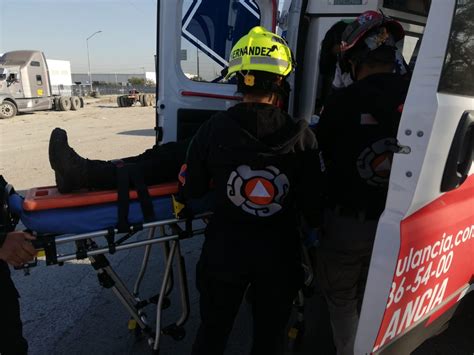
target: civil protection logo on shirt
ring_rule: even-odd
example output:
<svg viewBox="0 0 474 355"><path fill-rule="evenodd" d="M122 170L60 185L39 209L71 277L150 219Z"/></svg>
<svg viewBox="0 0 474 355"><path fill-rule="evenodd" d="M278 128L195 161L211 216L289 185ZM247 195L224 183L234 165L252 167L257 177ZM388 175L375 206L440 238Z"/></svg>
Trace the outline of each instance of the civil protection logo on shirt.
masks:
<svg viewBox="0 0 474 355"><path fill-rule="evenodd" d="M230 174L227 184L227 196L233 204L248 213L260 217L267 217L276 213L282 209L282 202L288 193L290 185L287 176L281 172L275 166L269 166L261 170L252 170L248 165L241 165Z"/></svg>
<svg viewBox="0 0 474 355"><path fill-rule="evenodd" d="M375 142L370 146L364 149L359 156L357 162L357 167L360 177L366 181L369 185L376 186L385 186L388 184L391 168L393 156L393 153L398 150L397 140L394 138L384 138Z"/></svg>

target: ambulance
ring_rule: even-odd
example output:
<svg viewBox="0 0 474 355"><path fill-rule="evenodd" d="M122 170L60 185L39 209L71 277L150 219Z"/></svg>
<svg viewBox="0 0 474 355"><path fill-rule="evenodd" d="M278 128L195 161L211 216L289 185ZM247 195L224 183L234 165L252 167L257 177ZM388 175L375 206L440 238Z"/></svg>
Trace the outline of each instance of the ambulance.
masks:
<svg viewBox="0 0 474 355"><path fill-rule="evenodd" d="M290 79L292 90L289 106L290 115L310 121L317 115L315 104L321 93L319 66L321 43L328 29L339 20L352 20L366 10L379 10L400 22L405 29L406 37L399 45L407 62L415 65L397 136L400 148L393 161L388 196L384 212L379 221L358 328L354 354L382 353L406 354L417 348L423 341L442 330L462 301L474 288L474 170L472 166L474 141L474 0L296 0L280 2L269 0L158 0L157 57L158 86L156 127L158 140L164 142L185 138L192 135L203 122L216 112L229 108L240 100L233 82L224 82L220 71L226 66L230 50L237 39L256 24L284 34L296 56L297 67Z"/></svg>

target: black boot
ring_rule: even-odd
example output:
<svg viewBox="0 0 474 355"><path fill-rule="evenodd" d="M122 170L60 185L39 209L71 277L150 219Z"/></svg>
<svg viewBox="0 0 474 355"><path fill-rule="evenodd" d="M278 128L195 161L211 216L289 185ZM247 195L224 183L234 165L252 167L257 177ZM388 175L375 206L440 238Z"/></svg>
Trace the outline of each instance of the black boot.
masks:
<svg viewBox="0 0 474 355"><path fill-rule="evenodd" d="M58 190L62 193L66 193L83 188L114 188L116 184L116 167L112 162L85 159L78 155L68 144L67 135L66 131L56 127L51 134L49 145L49 158L51 166L55 173L56 182Z"/></svg>

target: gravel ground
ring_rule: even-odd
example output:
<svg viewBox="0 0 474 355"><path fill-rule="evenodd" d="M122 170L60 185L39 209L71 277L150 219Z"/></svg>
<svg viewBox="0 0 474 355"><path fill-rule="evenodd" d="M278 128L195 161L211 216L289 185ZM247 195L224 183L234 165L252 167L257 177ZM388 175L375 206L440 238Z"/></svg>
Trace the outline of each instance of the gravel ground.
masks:
<svg viewBox="0 0 474 355"><path fill-rule="evenodd" d="M63 267L56 266L46 267L40 260L40 265L31 270L31 275L27 277L17 270L13 277L22 296L21 304L25 335L29 339L31 354L143 354L151 352L144 341L137 341L127 328L128 315L112 292L99 286L94 271L86 261L67 262ZM11 120L0 120L0 172L19 192L33 186L54 185L54 175L49 166L47 151L50 132L55 126L68 130L70 144L80 154L89 158L110 159L138 154L153 145L155 140L153 128L155 124L154 108L148 107L117 108L113 97L89 101L85 108L76 112L42 112L20 115ZM464 312L442 335L430 340L416 351L416 355L433 354L474 354L474 308L471 303ZM162 337L161 355L188 354L199 322L198 305L198 294L194 286L194 267L199 256L202 238L198 237L182 242L182 251L186 260L191 303L191 315L186 327L187 335L183 341L177 342L168 337ZM246 354L249 348L251 324L248 305L244 303L235 325L226 354ZM132 287L141 262L142 249L118 253L108 258L127 286ZM298 354L330 354L328 340L330 336L323 321L306 330L305 349ZM158 291L157 277L163 268L162 253L154 247L148 273L144 279L141 295L149 297ZM171 296L172 306L164 312L164 325L171 323L180 316L179 296L174 290ZM324 319L324 309L320 308L319 296L315 295L309 302L308 311L312 319ZM149 307L148 312L149 319L153 319L154 307Z"/></svg>

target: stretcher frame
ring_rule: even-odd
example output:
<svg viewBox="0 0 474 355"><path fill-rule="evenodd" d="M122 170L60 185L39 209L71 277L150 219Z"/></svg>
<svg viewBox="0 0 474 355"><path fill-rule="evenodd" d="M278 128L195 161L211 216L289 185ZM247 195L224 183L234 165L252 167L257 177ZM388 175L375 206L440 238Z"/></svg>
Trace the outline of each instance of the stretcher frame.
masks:
<svg viewBox="0 0 474 355"><path fill-rule="evenodd" d="M46 265L61 265L68 261L88 259L97 274L100 285L106 288L110 288L130 315L129 330L135 330L135 336L143 335L147 337L148 345L158 354L160 345L161 335L169 335L176 340L182 340L185 335L184 325L189 318L190 306L185 261L181 253L180 241L204 233L205 228L193 229L193 221L200 220L206 221L213 213L209 212L196 215L192 218L182 219L172 218L159 221L124 225L91 232L72 234L42 234L33 242L36 248L44 251ZM128 289L122 280L110 264L105 255L139 247L145 247L142 261L132 291ZM299 292L294 304L296 315L295 323L290 327L288 335L289 345L291 351L304 331L304 321L305 297L311 286L314 276L308 252L302 244L303 266L306 276L303 288ZM147 269L153 244L162 244L164 255L164 267L159 293L147 299L141 299L140 294L140 287ZM175 323L162 327L162 311L170 306L171 302L168 297L174 286L173 266L176 258L176 263L179 288L181 313ZM154 328L149 324L144 308L152 303L156 304L156 320ZM59 254L57 246L72 243L75 248L75 253ZM128 241L137 232L148 230L147 238L143 240ZM106 246L100 246L96 241L100 238L105 238ZM28 274L28 264L24 272Z"/></svg>
<svg viewBox="0 0 474 355"><path fill-rule="evenodd" d="M89 259L98 276L99 283L105 288L110 288L130 315L129 330L135 330L136 335L145 335L150 346L158 354L161 335L169 335L176 340L182 340L185 335L184 325L189 317L190 309L189 292L187 282L185 260L181 253L180 241L204 233L204 228L193 229L193 221L205 220L213 214L208 212L196 215L193 219L169 219L130 226L130 231L118 239L116 237L120 234L118 228L113 228L93 232L70 235L55 235L51 234L41 235L34 241L35 247L40 250L44 250L46 265L61 265L68 261ZM139 247L145 247L144 253L140 268L132 291L130 291L107 260L105 254L113 254L118 251L131 249ZM140 298L140 287L148 266L151 250L153 244L163 244L164 260L165 265L159 293L146 300ZM174 282L173 265L176 258L180 298L181 314L175 323L162 327L162 311L170 306L169 294L173 288ZM154 329L149 323L144 308L151 303L156 303L156 321ZM76 252L62 255L58 253L57 245L73 244ZM148 229L146 240L127 241L137 233ZM105 238L107 245L103 247L98 245L95 239L99 238ZM172 233L166 231L167 226Z"/></svg>

